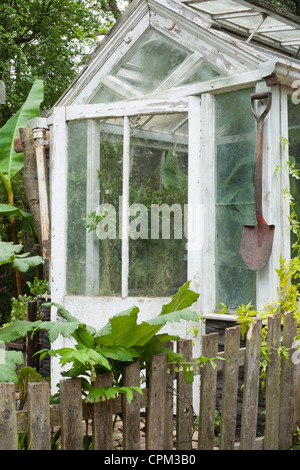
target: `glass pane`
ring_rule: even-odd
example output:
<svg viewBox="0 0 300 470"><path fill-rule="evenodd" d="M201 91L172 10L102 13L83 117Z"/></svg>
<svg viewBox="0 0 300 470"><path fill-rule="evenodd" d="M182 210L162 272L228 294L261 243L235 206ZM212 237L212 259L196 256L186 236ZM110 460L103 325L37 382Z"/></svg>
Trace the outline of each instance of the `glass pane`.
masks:
<svg viewBox="0 0 300 470"><path fill-rule="evenodd" d="M225 75L220 72L213 69L213 68L206 64L205 64L200 67L189 77L184 79L180 84L181 85L185 85L190 84L207 81L215 79L219 77L223 77Z"/></svg>
<svg viewBox="0 0 300 470"><path fill-rule="evenodd" d="M185 246L186 242L184 228L184 205L187 201L188 148L187 144L188 136L183 130L187 120L187 115L157 116L146 118L141 126L138 121L132 121L130 181L130 201L131 215L130 219L129 260L129 296L172 296L187 279L187 259Z"/></svg>
<svg viewBox="0 0 300 470"><path fill-rule="evenodd" d="M236 12L249 10L250 9L238 3L231 0L219 0L217 1L213 0L209 0L211 1L199 2L200 3L193 2L192 6L199 9L211 14L216 14L227 13L232 11Z"/></svg>
<svg viewBox="0 0 300 470"><path fill-rule="evenodd" d="M127 57L123 64L117 69L114 75L124 82L130 85L137 90L143 93L148 93L154 91L191 53L178 44L157 31L153 30L149 30L137 51L129 58Z"/></svg>
<svg viewBox="0 0 300 470"><path fill-rule="evenodd" d="M103 85L94 96L91 100L89 104L103 103L114 102L122 100L124 98L119 97L108 88Z"/></svg>
<svg viewBox="0 0 300 470"><path fill-rule="evenodd" d="M216 205L216 295L217 303L223 302L230 309L234 309L251 301L254 305L256 300L255 287L255 272L248 270L240 255L240 246L243 228L243 224L256 225L254 198L255 133L256 129L256 123L250 108L250 96L253 90L243 90L216 96Z"/></svg>
<svg viewBox="0 0 300 470"><path fill-rule="evenodd" d="M100 287L99 294L104 296L121 295L121 272L122 268L121 253L121 239L119 235L120 228L118 215L120 211L120 203L122 194L123 168L123 119L117 119L101 123L100 134L100 170L99 175L101 212L105 214L105 210L112 216L111 223L107 218L103 220L102 231L101 234L99 224L96 232L99 238L100 252Z"/></svg>
<svg viewBox="0 0 300 470"><path fill-rule="evenodd" d="M86 232L82 219L86 216L86 202L87 146L87 121L73 121L68 124L68 169L67 192L68 221L67 228L67 271L66 276L67 290L67 294L72 295L84 295L85 291Z"/></svg>
<svg viewBox="0 0 300 470"><path fill-rule="evenodd" d="M119 198L122 194L123 119L105 121L93 120L73 122L68 123L68 183L67 188L68 210L67 245L67 295L120 295L121 289L121 243L118 232L118 226ZM108 212L111 218L107 217Z"/></svg>
<svg viewBox="0 0 300 470"><path fill-rule="evenodd" d="M288 100L288 114L289 136L289 161L293 164L295 164L295 170L300 171L300 106L290 98ZM300 207L299 203L300 199L300 180L290 176L290 190L296 204L293 205L293 210L295 211L297 219L300 221ZM297 240L296 236L291 230L291 236L292 256L297 254L293 249L293 245Z"/></svg>
<svg viewBox="0 0 300 470"><path fill-rule="evenodd" d="M266 34L267 36L279 41L286 41L299 40L299 45L300 43L300 31L298 30L290 30L286 31L282 31L269 33Z"/></svg>

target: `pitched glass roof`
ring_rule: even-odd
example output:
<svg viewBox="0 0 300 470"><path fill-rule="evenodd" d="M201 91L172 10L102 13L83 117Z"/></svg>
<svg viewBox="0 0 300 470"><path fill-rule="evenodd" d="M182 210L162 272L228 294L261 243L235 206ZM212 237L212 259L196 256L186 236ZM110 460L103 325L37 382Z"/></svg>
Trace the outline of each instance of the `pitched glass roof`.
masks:
<svg viewBox="0 0 300 470"><path fill-rule="evenodd" d="M164 91L172 87L180 86L207 81L216 78L224 76L224 73L205 60L198 52L194 52L150 27L147 32L136 47L122 58L121 62L117 64L112 72L103 79L100 87L89 103L96 103L138 98L148 93Z"/></svg>
<svg viewBox="0 0 300 470"><path fill-rule="evenodd" d="M249 42L259 43L282 52L290 56L295 57L299 55L300 51L300 17L288 12L265 1L255 0L181 0L181 2L209 17L222 26L222 30L231 32Z"/></svg>

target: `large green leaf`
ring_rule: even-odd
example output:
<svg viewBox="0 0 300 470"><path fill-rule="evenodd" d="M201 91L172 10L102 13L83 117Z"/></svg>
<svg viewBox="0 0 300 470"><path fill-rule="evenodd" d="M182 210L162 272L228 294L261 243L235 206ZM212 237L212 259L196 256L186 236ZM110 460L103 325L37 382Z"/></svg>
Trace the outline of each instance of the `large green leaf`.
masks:
<svg viewBox="0 0 300 470"><path fill-rule="evenodd" d="M191 306L194 302L198 301L197 300L200 295L189 289L190 281L187 281L178 291L172 298L171 302L163 306L160 315L164 315L175 311L182 310Z"/></svg>
<svg viewBox="0 0 300 470"><path fill-rule="evenodd" d="M43 258L37 255L38 256L29 256L29 253L26 253L22 255L16 255L12 263L12 266L17 268L20 272L26 272L31 268L35 267L43 263L45 263L44 262Z"/></svg>
<svg viewBox="0 0 300 470"><path fill-rule="evenodd" d="M190 321L198 321L198 315L194 312L189 309L185 309L183 310L177 311L162 315L143 322L136 326L134 334L132 338L132 343L127 345L133 347L142 346L146 345L160 330L167 322L180 322L181 320Z"/></svg>
<svg viewBox="0 0 300 470"><path fill-rule="evenodd" d="M8 343L16 340L35 330L43 322L39 321L33 322L18 320L6 327L0 329L0 342Z"/></svg>
<svg viewBox="0 0 300 470"><path fill-rule="evenodd" d="M0 349L0 382L10 382L17 383L18 378L16 372L16 364L24 364L24 359L22 351L7 351L3 349Z"/></svg>
<svg viewBox="0 0 300 470"><path fill-rule="evenodd" d="M23 167L23 153L16 153L14 150L14 138L19 135L19 129L22 128L27 127L27 121L33 118L39 116L40 105L44 98L43 91L43 80L36 80L33 85L27 98L20 110L13 116L6 123L0 130L0 170L6 177L8 181Z"/></svg>
<svg viewBox="0 0 300 470"><path fill-rule="evenodd" d="M0 213L9 217L20 217L22 221L22 224L24 231L28 231L34 238L37 238L37 234L35 225L33 219L32 214L28 212L22 210L12 205L1 203L0 206Z"/></svg>
<svg viewBox="0 0 300 470"><path fill-rule="evenodd" d="M154 326L158 326L158 325L162 326L166 324L168 322L180 322L181 320L190 321L199 321L197 313L193 311L188 308L185 309L176 311L168 313L165 314L151 319L147 321L147 324Z"/></svg>
<svg viewBox="0 0 300 470"><path fill-rule="evenodd" d="M24 247L20 244L15 246L12 242L2 242L0 239L0 265L10 263L12 263L12 266L18 268L22 272L27 272L29 268L38 266L44 262L41 256L37 256L30 256L29 257L30 253L18 254L22 249Z"/></svg>
<svg viewBox="0 0 300 470"><path fill-rule="evenodd" d="M20 252L21 251L23 247L21 244L17 245L14 245L13 242L4 242L0 240L0 265L12 262L14 260L15 254Z"/></svg>
<svg viewBox="0 0 300 470"><path fill-rule="evenodd" d="M74 322L63 322L59 321L55 322L47 321L45 321L41 324L40 329L46 330L48 331L49 339L52 343L53 342L57 339L59 335L61 335L65 337L70 338L75 331L76 331L79 326L79 322L78 321Z"/></svg>
<svg viewBox="0 0 300 470"><path fill-rule="evenodd" d="M110 319L108 323L94 336L97 338L97 344L104 346L110 346L114 345L126 347L130 346L132 337L135 331L137 318L139 311L138 307L135 306L125 311L121 312Z"/></svg>

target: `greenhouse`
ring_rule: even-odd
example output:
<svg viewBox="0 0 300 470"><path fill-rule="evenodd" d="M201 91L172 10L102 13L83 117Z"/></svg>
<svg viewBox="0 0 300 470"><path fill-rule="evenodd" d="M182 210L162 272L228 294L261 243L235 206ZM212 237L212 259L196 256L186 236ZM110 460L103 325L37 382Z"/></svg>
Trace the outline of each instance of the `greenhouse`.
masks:
<svg viewBox="0 0 300 470"><path fill-rule="evenodd" d="M290 229L291 208L286 196L291 171L300 163L299 129L300 41L300 18L262 1L226 1L134 0L126 11L88 59L85 67L49 113L47 121L51 136L51 291L52 301L63 305L79 319L97 327L104 325L109 317L134 305L139 307L145 319L158 310L186 281L200 295L195 308L205 318L213 318L223 303L229 313L250 302L258 309L276 298L279 280L276 271L280 264L280 258L291 259L293 242ZM190 325L180 325L180 336L189 336ZM259 152L262 161L261 172L255 162ZM263 263L255 262L258 254L264 258ZM297 182L290 187L297 192Z"/></svg>

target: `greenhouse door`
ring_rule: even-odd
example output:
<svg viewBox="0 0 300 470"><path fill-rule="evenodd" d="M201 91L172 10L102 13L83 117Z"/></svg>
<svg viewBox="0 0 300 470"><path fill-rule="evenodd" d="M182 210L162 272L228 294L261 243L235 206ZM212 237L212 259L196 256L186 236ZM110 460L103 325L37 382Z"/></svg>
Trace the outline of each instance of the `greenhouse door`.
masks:
<svg viewBox="0 0 300 470"><path fill-rule="evenodd" d="M195 290L199 289L201 274L201 259L203 236L203 210L200 175L201 139L199 125L201 121L200 97L193 97L171 102L140 102L112 103L104 109L103 104L56 108L54 112L52 133L52 203L52 300L63 305L79 319L98 328L107 322L109 317L134 305L140 308L142 319L156 316L164 305L188 279Z"/></svg>

